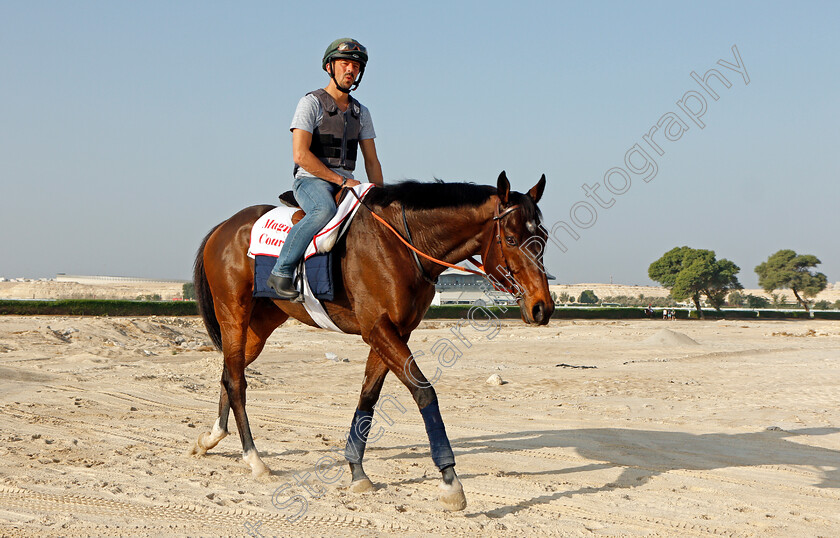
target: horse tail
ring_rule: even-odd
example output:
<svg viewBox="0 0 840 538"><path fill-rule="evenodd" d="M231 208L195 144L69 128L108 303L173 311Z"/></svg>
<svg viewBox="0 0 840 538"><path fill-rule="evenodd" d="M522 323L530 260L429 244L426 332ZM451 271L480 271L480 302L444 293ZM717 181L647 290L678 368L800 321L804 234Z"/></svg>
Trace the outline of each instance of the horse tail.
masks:
<svg viewBox="0 0 840 538"><path fill-rule="evenodd" d="M221 223L211 230L203 240L198 250L194 266L193 280L194 280L196 298L199 311L203 319L207 331L214 346L220 351L222 350L222 342L221 331L219 323L215 313L213 297L208 282L204 262L204 252L206 244L210 237L221 225Z"/></svg>

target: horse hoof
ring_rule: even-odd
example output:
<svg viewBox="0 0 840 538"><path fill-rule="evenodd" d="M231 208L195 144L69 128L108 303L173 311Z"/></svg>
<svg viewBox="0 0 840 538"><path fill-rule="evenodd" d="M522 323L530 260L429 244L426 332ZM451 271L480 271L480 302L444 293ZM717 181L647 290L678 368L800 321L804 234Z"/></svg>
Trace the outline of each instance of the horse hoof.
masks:
<svg viewBox="0 0 840 538"><path fill-rule="evenodd" d="M456 478L450 486L444 483L438 485L442 492L439 500L443 506L444 510L449 511L459 511L465 509L467 504L463 489L460 481Z"/></svg>
<svg viewBox="0 0 840 538"><path fill-rule="evenodd" d="M223 439L228 435L228 432L220 427L217 421L214 425L212 431L201 433L198 438L194 446L190 450L188 454L193 456L200 457L205 455L207 451L213 448Z"/></svg>
<svg viewBox="0 0 840 538"><path fill-rule="evenodd" d="M251 467L252 473L252 477L255 479L266 479L271 476L270 469L264 464L255 451L244 455L243 456L243 460Z"/></svg>
<svg viewBox="0 0 840 538"><path fill-rule="evenodd" d="M269 468L263 464L261 468L252 468L252 478L260 482L267 482L271 481L271 472Z"/></svg>
<svg viewBox="0 0 840 538"><path fill-rule="evenodd" d="M275 480L274 475L270 474L272 473L267 468L265 472L257 475L252 472L252 477L254 481L259 483L266 484L273 482Z"/></svg>
<svg viewBox="0 0 840 538"><path fill-rule="evenodd" d="M209 448L216 445L209 446L209 440L211 436L211 432L205 432L200 434L196 442L188 452L188 455L199 457L204 456Z"/></svg>
<svg viewBox="0 0 840 538"><path fill-rule="evenodd" d="M358 493L369 491L374 489L374 486L371 481L367 478L363 478L352 482L349 488L351 492Z"/></svg>

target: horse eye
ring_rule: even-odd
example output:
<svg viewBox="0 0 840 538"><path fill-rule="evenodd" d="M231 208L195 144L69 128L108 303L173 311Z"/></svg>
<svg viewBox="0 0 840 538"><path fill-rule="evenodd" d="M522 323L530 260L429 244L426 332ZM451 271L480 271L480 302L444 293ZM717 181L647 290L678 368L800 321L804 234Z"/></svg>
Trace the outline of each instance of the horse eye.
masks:
<svg viewBox="0 0 840 538"><path fill-rule="evenodd" d="M516 246L517 244L517 239L512 236L507 236L506 239L507 244L510 246Z"/></svg>

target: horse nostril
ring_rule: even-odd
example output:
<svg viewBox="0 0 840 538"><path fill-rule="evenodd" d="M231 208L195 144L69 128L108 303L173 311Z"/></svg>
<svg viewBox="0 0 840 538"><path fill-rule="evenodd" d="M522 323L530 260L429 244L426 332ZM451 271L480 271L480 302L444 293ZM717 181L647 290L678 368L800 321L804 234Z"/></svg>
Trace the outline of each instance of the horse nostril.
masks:
<svg viewBox="0 0 840 538"><path fill-rule="evenodd" d="M543 302L537 302L532 309L532 317L533 321L537 324L541 324L543 320L545 314L545 310Z"/></svg>

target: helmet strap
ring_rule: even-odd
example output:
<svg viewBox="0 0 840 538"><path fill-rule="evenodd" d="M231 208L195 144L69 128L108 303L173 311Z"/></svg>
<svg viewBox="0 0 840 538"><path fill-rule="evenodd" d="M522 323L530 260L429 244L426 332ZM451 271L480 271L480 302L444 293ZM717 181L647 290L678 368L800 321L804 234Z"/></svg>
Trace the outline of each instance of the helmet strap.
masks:
<svg viewBox="0 0 840 538"><path fill-rule="evenodd" d="M349 89L345 89L340 85L338 83L334 73L334 64L335 60L331 59L329 62L330 69L329 73L337 89L343 93L348 94L352 91L358 88L364 73L364 66L360 66L360 70L359 75L354 84Z"/></svg>

